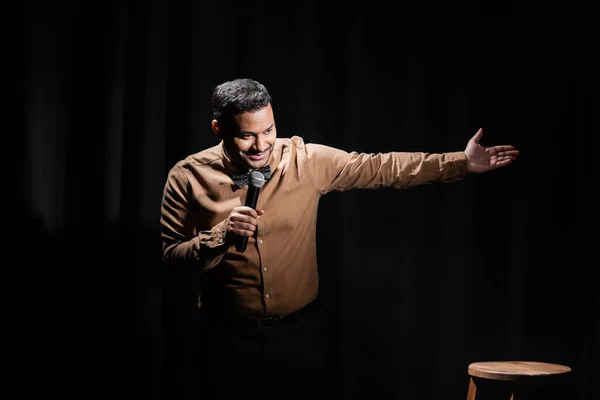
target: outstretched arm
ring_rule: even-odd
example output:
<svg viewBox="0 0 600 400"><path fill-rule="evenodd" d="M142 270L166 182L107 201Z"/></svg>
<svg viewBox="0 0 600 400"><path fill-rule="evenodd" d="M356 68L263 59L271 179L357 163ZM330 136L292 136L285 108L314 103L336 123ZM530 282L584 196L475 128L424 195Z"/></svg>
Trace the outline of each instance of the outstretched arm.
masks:
<svg viewBox="0 0 600 400"><path fill-rule="evenodd" d="M486 147L479 144L479 142L483 134L481 127L469 141L464 152L465 152L467 159L467 171L474 173L481 173L496 169L510 164L514 160L515 160L520 153L511 145L501 145Z"/></svg>

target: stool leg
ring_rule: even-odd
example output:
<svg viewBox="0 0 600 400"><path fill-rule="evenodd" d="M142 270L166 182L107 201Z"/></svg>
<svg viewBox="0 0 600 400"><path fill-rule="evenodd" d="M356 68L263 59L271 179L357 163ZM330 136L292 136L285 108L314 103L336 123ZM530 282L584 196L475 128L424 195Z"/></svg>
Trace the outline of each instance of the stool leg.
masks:
<svg viewBox="0 0 600 400"><path fill-rule="evenodd" d="M467 400L475 400L476 394L477 389L475 384L472 377L471 379L470 377L469 384L468 392L467 396Z"/></svg>
<svg viewBox="0 0 600 400"><path fill-rule="evenodd" d="M467 400L514 400L514 389L511 383L507 382L487 380L478 378L470 377L468 394L467 395Z"/></svg>

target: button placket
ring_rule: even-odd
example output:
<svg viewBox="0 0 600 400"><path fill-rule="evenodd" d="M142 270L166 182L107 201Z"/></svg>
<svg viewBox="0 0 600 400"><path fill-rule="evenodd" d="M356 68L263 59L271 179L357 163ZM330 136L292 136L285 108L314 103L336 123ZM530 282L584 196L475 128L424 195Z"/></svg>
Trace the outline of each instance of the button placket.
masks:
<svg viewBox="0 0 600 400"><path fill-rule="evenodd" d="M270 304L273 299L272 297L271 276L268 264L268 252L266 252L265 241L265 234L268 230L268 224L266 219L262 218L258 222L258 230L259 234L256 239L256 244L260 261L260 267L262 271L263 296L267 310L270 308Z"/></svg>

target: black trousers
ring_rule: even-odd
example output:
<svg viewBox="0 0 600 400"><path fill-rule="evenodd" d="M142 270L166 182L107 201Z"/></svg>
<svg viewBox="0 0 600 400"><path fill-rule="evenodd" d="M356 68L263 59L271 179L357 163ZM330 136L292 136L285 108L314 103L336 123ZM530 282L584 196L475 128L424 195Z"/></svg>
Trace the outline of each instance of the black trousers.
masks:
<svg viewBox="0 0 600 400"><path fill-rule="evenodd" d="M292 320L265 326L252 326L223 323L207 317L200 318L197 325L197 332L194 336L196 368L197 379L196 383L199 393L217 396L221 399L261 399L273 397L279 399L303 399L330 395L334 391L333 365L329 342L328 320L324 312L317 306L310 312Z"/></svg>

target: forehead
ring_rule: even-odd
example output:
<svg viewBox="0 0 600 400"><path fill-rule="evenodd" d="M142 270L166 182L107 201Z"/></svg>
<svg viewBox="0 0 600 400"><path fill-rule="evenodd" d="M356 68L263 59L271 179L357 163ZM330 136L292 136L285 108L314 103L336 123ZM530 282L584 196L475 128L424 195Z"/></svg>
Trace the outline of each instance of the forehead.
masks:
<svg viewBox="0 0 600 400"><path fill-rule="evenodd" d="M267 106L257 111L251 112L245 112L234 117L238 126L239 130L243 130L259 132L268 129L274 122L274 117L272 108L270 103Z"/></svg>

